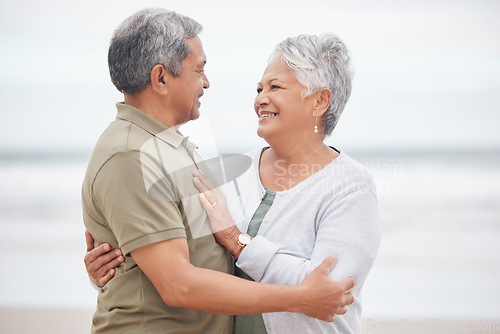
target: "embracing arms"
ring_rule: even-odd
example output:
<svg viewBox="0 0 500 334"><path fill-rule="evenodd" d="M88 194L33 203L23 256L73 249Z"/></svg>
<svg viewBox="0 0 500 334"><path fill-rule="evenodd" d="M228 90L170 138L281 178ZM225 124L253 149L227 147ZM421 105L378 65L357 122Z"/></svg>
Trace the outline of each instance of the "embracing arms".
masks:
<svg viewBox="0 0 500 334"><path fill-rule="evenodd" d="M221 272L195 267L189 261L187 242L185 238L178 238L142 247L132 252L133 258L148 277L153 283L165 302L171 306L182 307L211 313L234 314L249 314L267 312L300 312L325 321L333 321L333 313L338 313L337 299L350 299L350 296L344 296L345 291L351 289L354 284L353 280L346 280L342 282L331 281L328 277L329 272L335 263L335 258L329 258L299 286L290 286L261 284L244 280Z"/></svg>
<svg viewBox="0 0 500 334"><path fill-rule="evenodd" d="M300 282L291 286L262 284L248 281L226 274L193 266L190 262L187 239L179 237L174 237L164 241L154 242L131 250L130 255L140 268L155 286L164 301L169 305L188 308L201 311L226 314L246 314L283 311L290 312L299 312L326 321L333 321L333 314L345 314L344 306L353 302L352 294L344 294L354 286L354 280L351 278L340 281L331 280L328 276L336 261L336 257L329 257L313 272ZM87 235L88 252L85 258L86 267L94 283L101 285L107 282L115 273L113 267L123 259L115 250L107 251L109 246L101 245L94 249L92 239ZM112 169L116 172L107 174L106 182L112 182L131 189L127 192L116 186L105 188L109 191L120 192L112 196L102 195L107 197L118 201L112 208L122 208L119 200L125 196L134 196L127 202L148 201L148 208L158 204L146 195L142 196L135 195L141 187L122 181L128 178L123 166L133 166L138 161L127 161L126 165L120 160L115 160L120 168ZM132 220L139 212L129 210L125 213L116 209L111 220L115 225L115 232L125 239L129 239L130 232L122 229L120 222ZM161 213L162 205L157 211ZM139 215L136 220L142 220ZM159 220L161 215L157 214Z"/></svg>
<svg viewBox="0 0 500 334"><path fill-rule="evenodd" d="M344 314L346 309L341 306L352 303L352 294L344 294L354 286L354 279L347 279L339 282L328 279L328 274L335 264L336 256L329 257L298 286L272 285L253 282L215 271L196 267L190 264L187 243L185 238L177 238L166 241L148 245L132 251L132 256L139 266L153 283L165 302L171 306L187 308L206 312L226 314L248 314L268 312L299 312L326 321L333 321L333 314ZM118 261L114 250L110 253L99 256L105 247L101 246L94 249L88 244L89 251L86 256L85 260L89 274L95 282L107 282L107 275L114 276L105 267L109 268ZM92 275L88 267L97 268ZM111 260L105 263L107 259Z"/></svg>

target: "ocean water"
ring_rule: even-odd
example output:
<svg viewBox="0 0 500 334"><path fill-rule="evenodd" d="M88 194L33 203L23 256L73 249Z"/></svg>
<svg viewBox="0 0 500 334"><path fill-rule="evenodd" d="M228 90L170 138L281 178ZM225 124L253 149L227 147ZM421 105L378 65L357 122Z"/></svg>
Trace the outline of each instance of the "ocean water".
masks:
<svg viewBox="0 0 500 334"><path fill-rule="evenodd" d="M350 152L351 156L369 168L375 176L381 215L382 242L376 262L364 287L363 301L365 318L443 318L500 319L500 217L500 152L446 152L424 153L390 152ZM80 190L88 158L87 154L23 155L4 155L0 156L0 286L0 306L70 307L94 308L96 296L87 279L83 264L85 249L83 221L81 217Z"/></svg>
<svg viewBox="0 0 500 334"><path fill-rule="evenodd" d="M500 320L500 224L500 154L494 153L457 152L453 153L408 155L398 154L381 156L374 165L382 168L374 168L377 181L381 214L382 242L377 260L365 287L365 316L425 318L493 319Z"/></svg>

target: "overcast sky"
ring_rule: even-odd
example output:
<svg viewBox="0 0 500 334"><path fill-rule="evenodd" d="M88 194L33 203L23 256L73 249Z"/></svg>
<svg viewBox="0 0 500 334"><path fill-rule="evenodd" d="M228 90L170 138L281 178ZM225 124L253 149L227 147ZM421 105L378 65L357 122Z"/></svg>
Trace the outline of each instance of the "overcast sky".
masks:
<svg viewBox="0 0 500 334"><path fill-rule="evenodd" d="M144 7L164 7L194 18L205 27L201 36L208 59L206 70L211 86L202 99L202 119L198 124L210 130L219 150L243 151L264 144L255 134L257 120L252 108L256 87L274 45L284 38L302 33L317 34L329 31L340 36L351 50L355 72L353 92L337 128L327 142L342 149L485 149L500 148L500 1L314 1L252 1L241 4L236 1L109 1L1 0L0 15L0 150L69 150L90 151L101 132L115 117L115 103L123 99L110 82L107 66L107 50L113 30L129 15Z"/></svg>

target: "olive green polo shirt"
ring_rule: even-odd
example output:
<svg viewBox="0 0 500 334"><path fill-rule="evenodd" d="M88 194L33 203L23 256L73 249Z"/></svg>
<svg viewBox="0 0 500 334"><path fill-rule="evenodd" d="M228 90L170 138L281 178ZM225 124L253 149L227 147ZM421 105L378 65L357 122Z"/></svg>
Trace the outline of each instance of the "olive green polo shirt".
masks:
<svg viewBox="0 0 500 334"><path fill-rule="evenodd" d="M232 332L232 316L210 314L166 305L148 278L140 269L130 255L131 251L146 245L179 237L186 238L188 243L191 263L196 266L232 274L233 263L231 258L224 248L217 244L212 234L206 213L198 198L198 192L192 182L191 170L199 168L209 173L196 151L196 146L179 132L168 128L138 109L122 103L117 103L117 117L101 135L91 157L82 187L83 218L86 228L94 237L96 244L108 243L114 248L121 248L126 260L118 267L114 278L104 286L98 297L97 306L93 319L92 333L210 333L219 334Z"/></svg>

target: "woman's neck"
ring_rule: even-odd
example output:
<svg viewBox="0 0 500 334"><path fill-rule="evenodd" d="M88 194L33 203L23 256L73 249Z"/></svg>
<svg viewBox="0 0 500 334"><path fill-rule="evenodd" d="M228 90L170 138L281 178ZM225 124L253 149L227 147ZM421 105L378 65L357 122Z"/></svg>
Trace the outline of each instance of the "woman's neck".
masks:
<svg viewBox="0 0 500 334"><path fill-rule="evenodd" d="M318 138L300 138L302 139L294 138L282 139L273 141L269 140L270 148L268 155L271 163L275 162L279 162L287 164L299 164L316 163L327 160L331 163L336 156L335 152L324 143L322 139L318 135Z"/></svg>
<svg viewBox="0 0 500 334"><path fill-rule="evenodd" d="M322 169L332 162L339 154L320 141L315 142L288 143L281 145L276 145L272 142L270 149L263 152L259 167L259 172L262 183L266 188L277 191L281 191L289 189L308 178L310 176Z"/></svg>

